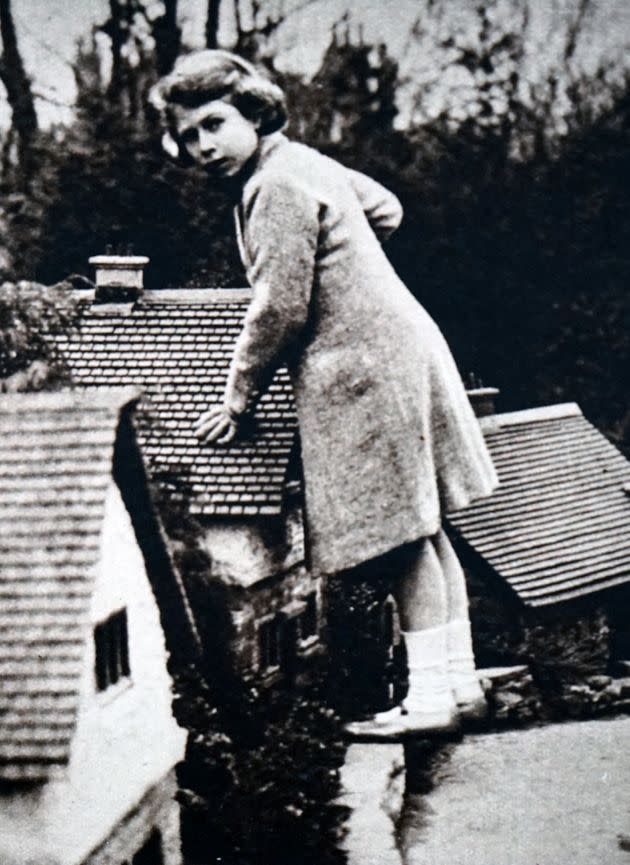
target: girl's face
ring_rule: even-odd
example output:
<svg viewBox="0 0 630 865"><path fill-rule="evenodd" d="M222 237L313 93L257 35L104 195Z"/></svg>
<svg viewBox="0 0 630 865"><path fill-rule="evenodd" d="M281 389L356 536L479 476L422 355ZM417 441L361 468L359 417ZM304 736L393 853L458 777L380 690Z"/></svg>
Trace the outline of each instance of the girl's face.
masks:
<svg viewBox="0 0 630 865"><path fill-rule="evenodd" d="M175 115L177 134L180 141L193 161L219 177L234 177L253 155L259 144L258 123L245 118L235 106L221 100L215 100L195 108L175 107Z"/></svg>

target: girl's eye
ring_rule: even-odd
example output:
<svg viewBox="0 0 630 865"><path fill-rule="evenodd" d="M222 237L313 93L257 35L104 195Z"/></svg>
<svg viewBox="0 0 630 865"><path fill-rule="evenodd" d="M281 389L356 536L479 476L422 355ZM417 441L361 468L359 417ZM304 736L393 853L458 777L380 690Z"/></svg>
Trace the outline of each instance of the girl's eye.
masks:
<svg viewBox="0 0 630 865"><path fill-rule="evenodd" d="M189 144L193 143L196 139L197 135L196 131L192 129L187 129L189 130L185 130L181 136L181 140L182 140L184 144Z"/></svg>
<svg viewBox="0 0 630 865"><path fill-rule="evenodd" d="M208 119L203 123L203 129L210 132L214 132L218 130L220 126L222 121L216 118Z"/></svg>

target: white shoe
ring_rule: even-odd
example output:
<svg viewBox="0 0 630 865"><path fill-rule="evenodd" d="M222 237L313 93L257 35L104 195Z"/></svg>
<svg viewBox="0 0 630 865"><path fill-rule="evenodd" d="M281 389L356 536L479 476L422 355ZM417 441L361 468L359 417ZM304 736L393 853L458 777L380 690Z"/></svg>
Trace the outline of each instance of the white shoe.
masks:
<svg viewBox="0 0 630 865"><path fill-rule="evenodd" d="M406 647L409 672L409 687L407 696L401 706L387 712L381 713L366 721L350 723L345 728L347 734L354 737L382 740L393 740L412 735L429 735L453 732L458 727L459 717L447 673L446 628L442 625L420 631L402 632Z"/></svg>
<svg viewBox="0 0 630 865"><path fill-rule="evenodd" d="M409 710L402 705L385 712L378 713L372 718L362 721L348 723L344 727L345 733L352 738L376 741L396 741L406 737L417 736L427 736L454 733L459 727L459 718L456 711L446 707L438 707L422 710Z"/></svg>

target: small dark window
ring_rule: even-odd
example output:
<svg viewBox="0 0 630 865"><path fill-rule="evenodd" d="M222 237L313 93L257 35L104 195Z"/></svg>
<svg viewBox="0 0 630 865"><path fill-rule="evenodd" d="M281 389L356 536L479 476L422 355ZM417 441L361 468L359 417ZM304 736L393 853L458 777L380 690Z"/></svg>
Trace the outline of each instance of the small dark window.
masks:
<svg viewBox="0 0 630 865"><path fill-rule="evenodd" d="M259 626L259 648L260 666L261 670L278 667L280 663L280 623L278 617L262 622Z"/></svg>
<svg viewBox="0 0 630 865"><path fill-rule="evenodd" d="M155 830L143 846L134 856L132 860L132 865L163 865L164 860L163 857L161 836L159 830Z"/></svg>
<svg viewBox="0 0 630 865"><path fill-rule="evenodd" d="M299 636L301 640L307 640L317 635L318 631L318 613L317 596L316 592L313 592L306 597L306 604L305 608L299 615Z"/></svg>
<svg viewBox="0 0 630 865"><path fill-rule="evenodd" d="M95 648L95 671L97 688L102 691L130 674L127 619L127 613L124 608L97 625L94 630Z"/></svg>

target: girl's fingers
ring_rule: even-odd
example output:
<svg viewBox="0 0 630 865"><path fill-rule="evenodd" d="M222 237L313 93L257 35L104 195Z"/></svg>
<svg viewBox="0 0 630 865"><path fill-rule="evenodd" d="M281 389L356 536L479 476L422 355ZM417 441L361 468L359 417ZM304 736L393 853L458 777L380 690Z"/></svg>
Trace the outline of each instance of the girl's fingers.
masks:
<svg viewBox="0 0 630 865"><path fill-rule="evenodd" d="M213 441L222 435L230 424L230 420L227 418L216 418L196 428L195 433L198 439Z"/></svg>
<svg viewBox="0 0 630 865"><path fill-rule="evenodd" d="M195 426L195 434L199 440L207 442L215 442L222 445L227 444L233 440L237 431L237 425L222 406L215 406L200 416Z"/></svg>
<svg viewBox="0 0 630 865"><path fill-rule="evenodd" d="M222 406L213 406L211 409L201 414L195 423L195 431L218 418L227 417L225 410Z"/></svg>
<svg viewBox="0 0 630 865"><path fill-rule="evenodd" d="M201 414L194 424L194 432L197 438L201 441L220 444L222 445L227 444L233 440L237 431L237 424L223 405L215 405L205 412Z"/></svg>
<svg viewBox="0 0 630 865"><path fill-rule="evenodd" d="M234 423L230 421L229 427L225 434L216 440L217 444L221 444L222 445L227 444L233 440L235 436L236 432L236 427Z"/></svg>

